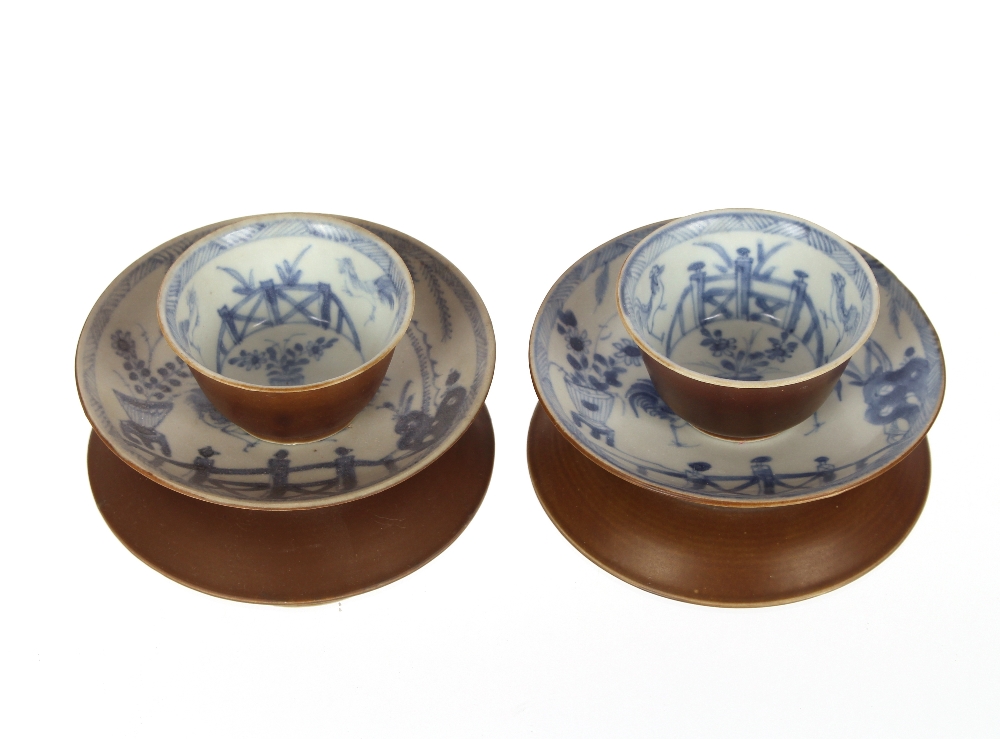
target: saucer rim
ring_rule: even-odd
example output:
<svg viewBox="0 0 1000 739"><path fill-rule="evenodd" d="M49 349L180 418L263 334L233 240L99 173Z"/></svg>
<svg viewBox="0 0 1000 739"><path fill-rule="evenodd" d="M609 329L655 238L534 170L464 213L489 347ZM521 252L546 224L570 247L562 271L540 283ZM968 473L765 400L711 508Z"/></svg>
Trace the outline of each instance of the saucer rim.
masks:
<svg viewBox="0 0 1000 739"><path fill-rule="evenodd" d="M862 349L873 333L878 321L881 308L881 297L877 280L859 248L842 237L806 219L776 211L750 208L727 208L701 212L673 219L656 228L644 237L627 255L618 274L615 293L618 313L625 330L644 353L657 363L689 379L718 387L730 389L743 389L752 388L765 389L787 387L804 383L827 374L845 364ZM803 224L846 246L848 252L854 252L861 269L867 276L868 285L874 286L872 299L873 305L865 331L843 352L820 366L803 373L777 379L756 381L719 378L692 370L676 362L653 347L633 325L632 317L626 314L622 301L623 283L626 270L638 251L648 245L650 241L668 227L678 226L693 220L726 215L732 213L765 215Z"/></svg>
<svg viewBox="0 0 1000 739"><path fill-rule="evenodd" d="M409 284L410 297L405 319L375 357L345 373L320 381L302 385L286 386L271 386L243 381L220 374L182 348L175 339L164 320L167 284L180 262L180 255L168 269L157 292L156 305L157 324L162 336L173 352L187 364L196 366L198 371L216 381L234 388L256 393L299 394L340 384L370 370L396 348L406 334L414 313L416 292L415 284L401 256L384 239L362 227L342 217L306 212L280 212L237 219L204 235L184 250L184 254L234 230L256 222L274 223L280 220L317 220L354 227L386 250L392 260L398 262Z"/></svg>
<svg viewBox="0 0 1000 739"><path fill-rule="evenodd" d="M731 499L702 496L676 488L655 485L611 465L582 445L563 425L549 405L540 387L540 375L534 361L533 343L544 311L555 290L567 275L594 253L637 232L650 228L649 235L676 218L670 218L630 230L604 242L576 260L556 278L540 304L529 336L528 349L528 362L533 388L539 403L555 427L575 448L604 469L618 477L641 488L678 498L693 503L732 508L761 508L803 504L835 496L852 489L872 480L906 459L927 435L935 422L942 406L946 390L947 378L943 348L937 331L917 299L901 280L892 273L901 286L909 292L920 312L927 318L927 323L939 350L941 362L941 391L936 405L922 434L912 439L910 444L892 461L842 485L815 493L792 498L749 500ZM851 242L847 242L864 257L868 256L881 261ZM732 441L733 446L744 442Z"/></svg>
<svg viewBox="0 0 1000 739"><path fill-rule="evenodd" d="M221 506L259 511L300 511L330 507L361 500L389 489L409 479L436 461L460 440L484 405L495 374L496 362L496 339L491 317L478 291L469 279L449 260L423 242L396 229L363 219L339 215L331 216L350 222L359 221L363 228L373 226L391 233L424 249L456 275L460 276L480 310L487 341L486 366L478 406L471 405L467 420L456 424L448 437L434 450L412 466L390 478L391 482L359 495L334 497L328 500L309 500L290 505L293 501L278 501L265 505L251 505L242 500L214 499L187 489L161 478L138 466L118 452L113 443L101 430L89 411L82 392L80 365L86 334L95 310L120 277L133 271L153 254L173 242L202 231L206 236L245 217L238 217L195 228L166 240L143 254L114 276L92 305L82 326L74 355L74 373L78 399L92 430L115 455L134 470L157 484L194 499ZM416 301L414 292L414 309Z"/></svg>

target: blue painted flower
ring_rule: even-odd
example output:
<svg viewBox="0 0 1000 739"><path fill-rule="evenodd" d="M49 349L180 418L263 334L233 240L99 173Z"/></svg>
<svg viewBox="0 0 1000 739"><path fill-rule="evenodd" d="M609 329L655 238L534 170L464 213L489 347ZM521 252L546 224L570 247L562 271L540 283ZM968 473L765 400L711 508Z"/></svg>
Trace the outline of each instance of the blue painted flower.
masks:
<svg viewBox="0 0 1000 739"><path fill-rule="evenodd" d="M578 354L584 354L592 342L588 338L588 331L578 332L575 327L569 329L566 333L567 348Z"/></svg>
<svg viewBox="0 0 1000 739"><path fill-rule="evenodd" d="M769 336L768 341L773 345L763 353L771 360L776 360L782 363L787 359L791 357L798 344L797 342L786 342L789 333L786 331L781 333L780 340Z"/></svg>
<svg viewBox="0 0 1000 739"><path fill-rule="evenodd" d="M618 342L614 342L613 345L616 350L614 357L620 360L626 365L639 366L641 363L641 352L638 346L630 339L626 338Z"/></svg>
<svg viewBox="0 0 1000 739"><path fill-rule="evenodd" d="M559 322L568 328L577 328L577 320L573 311L569 310L570 311L557 311L557 317Z"/></svg>
<svg viewBox="0 0 1000 739"><path fill-rule="evenodd" d="M111 337L112 344L117 355L126 360L135 360L137 357L135 340L131 337L131 333L128 331L117 330Z"/></svg>
<svg viewBox="0 0 1000 739"><path fill-rule="evenodd" d="M327 339L321 337L313 341L306 342L306 353L311 359L316 360L321 359L325 350L333 346L339 340L333 336Z"/></svg>
<svg viewBox="0 0 1000 739"><path fill-rule="evenodd" d="M736 347L736 338L723 338L721 330L716 330L711 333L706 329L702 328L700 333L706 337L699 345L708 347L714 357L719 357L724 355L731 356Z"/></svg>
<svg viewBox="0 0 1000 739"><path fill-rule="evenodd" d="M229 359L229 363L245 369L251 371L261 368L265 360L265 356L261 353L255 350L251 352L240 350L239 355Z"/></svg>
<svg viewBox="0 0 1000 739"><path fill-rule="evenodd" d="M621 372L624 372L624 368L617 367L609 370L606 370L602 373L604 378L604 383L609 386L618 387L622 387L622 384L618 377Z"/></svg>

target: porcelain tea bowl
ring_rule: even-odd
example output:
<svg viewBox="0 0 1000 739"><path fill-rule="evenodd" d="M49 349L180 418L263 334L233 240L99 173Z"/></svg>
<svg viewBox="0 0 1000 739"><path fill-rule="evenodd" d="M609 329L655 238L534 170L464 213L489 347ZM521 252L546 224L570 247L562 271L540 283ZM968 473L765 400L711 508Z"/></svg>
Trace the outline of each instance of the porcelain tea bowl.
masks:
<svg viewBox="0 0 1000 739"><path fill-rule="evenodd" d="M873 272L858 252L844 240L814 224L792 216L760 210L732 209L706 212L671 221L639 242L623 263L617 288L618 309L625 327L641 351L648 372L659 396L677 415L704 432L724 438L746 440L767 437L793 427L813 415L834 389L850 359L867 341L875 327L879 309L879 293Z"/></svg>
<svg viewBox="0 0 1000 739"><path fill-rule="evenodd" d="M283 443L302 443L325 438L346 427L379 390L396 346L407 330L414 308L413 279L399 255L380 238L354 224L327 216L304 214L277 214L241 219L202 238L181 254L165 275L158 295L157 316L162 334L175 353L186 363L206 396L221 414L259 439Z"/></svg>

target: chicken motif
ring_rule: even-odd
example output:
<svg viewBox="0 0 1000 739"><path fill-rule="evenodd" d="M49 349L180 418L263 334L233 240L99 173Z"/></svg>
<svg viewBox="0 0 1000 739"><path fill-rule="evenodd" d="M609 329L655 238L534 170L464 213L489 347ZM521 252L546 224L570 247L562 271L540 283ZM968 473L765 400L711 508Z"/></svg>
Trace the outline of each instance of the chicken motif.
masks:
<svg viewBox="0 0 1000 739"><path fill-rule="evenodd" d="M857 326L859 321L859 313L857 307L853 305L848 309L846 308L845 291L846 280L842 274L838 273L834 273L832 277L834 285L835 302L836 312L845 330L845 335L851 335Z"/></svg>

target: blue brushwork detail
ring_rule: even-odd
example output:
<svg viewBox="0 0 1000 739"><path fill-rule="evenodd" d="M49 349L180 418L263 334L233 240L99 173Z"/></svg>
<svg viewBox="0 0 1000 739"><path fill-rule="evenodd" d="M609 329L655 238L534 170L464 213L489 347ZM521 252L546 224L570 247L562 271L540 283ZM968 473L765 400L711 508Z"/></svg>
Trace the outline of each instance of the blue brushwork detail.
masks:
<svg viewBox="0 0 1000 739"><path fill-rule="evenodd" d="M451 313L445 295L435 271L430 264L424 262L420 262L420 271L434 297L435 305L439 314L441 325L441 341L448 341L452 335L452 322Z"/></svg>
<svg viewBox="0 0 1000 739"><path fill-rule="evenodd" d="M853 357L844 373L850 384L862 387L866 407L865 420L872 424L884 427L887 441L895 442L906 437L925 411L923 399L927 397L933 374L932 365L926 358L915 356L915 348L907 347L904 363L894 370L892 360L877 342L870 340L864 349L861 358Z"/></svg>
<svg viewBox="0 0 1000 739"><path fill-rule="evenodd" d="M361 291L383 302L389 297L399 305L394 324L387 333L392 335L400 328L407 313L409 294L405 286L407 280L402 267L385 253L384 248L359 231L335 223L311 221L307 218L290 217L284 220L253 223L201 244L165 286L165 319L172 334L183 340L188 334L177 322L177 308L181 293L197 271L220 255L250 242L281 236L303 236L330 241L346 246L372 261L381 268L384 274L370 285L360 287ZM297 283L301 276L296 261L290 264L286 261L279 268L280 285L273 285L275 291L281 290L298 295L300 301L312 301L317 298ZM276 292L263 293L268 289L262 285L254 286L249 276L245 287L258 293L261 300L274 298L275 302L267 302L274 308L282 296ZM280 315L287 320L290 316L287 304ZM297 302L288 301L292 304L291 313L295 313ZM319 284L313 284L313 291L321 291ZM234 279L244 280L243 276L233 274ZM233 324L233 333L238 335L239 329ZM343 274L349 274L345 264ZM338 316L338 326L344 328ZM211 231L202 231L202 236Z"/></svg>
<svg viewBox="0 0 1000 739"><path fill-rule="evenodd" d="M937 336L915 299L881 263L862 252L883 291L884 318L899 332L898 316L907 314L919 336L920 346L907 348L901 361L895 362L873 338L853 357L844 374L845 381L863 389L863 422L882 427L886 443L861 459L837 460L836 449L814 458L810 469L776 473L776 460L766 454L750 459L745 474L715 475L710 461L696 458L677 470L653 460L637 458L615 447L615 425L610 413L618 403L634 418L641 413L660 419L672 430L673 444L684 447L678 434L686 426L657 395L641 364L641 353L629 337L604 324L594 337L565 306L578 287L661 226L662 222L638 229L592 252L566 273L553 288L543 306L532 336L531 351L540 395L561 426L582 447L606 464L653 484L720 498L792 498L842 487L876 467L886 466L907 453L929 424L943 396L943 362ZM710 257L717 257L717 275L707 273L705 260L690 264L691 277L683 299L736 315L742 304L752 321L757 310L774 315L778 299L757 294L753 284L774 279L765 262L776 249L759 249L755 260L748 250L731 257L720 246L705 242ZM781 283L788 293L779 305L790 309L784 314L780 338L770 342L753 361L781 362L814 338L818 316L809 298L806 273L795 273L795 280ZM722 333L707 331L701 343L709 353L739 352ZM846 328L866 317L837 302L838 319ZM562 376L571 406L565 408L549 374L553 368ZM740 258L750 261L739 273L749 270L745 302L734 274ZM638 309L647 319L658 307L654 275L652 299ZM720 278L728 279L729 286L716 291ZM817 238L809 241L819 248L830 245ZM833 398L842 398L839 386Z"/></svg>
<svg viewBox="0 0 1000 739"><path fill-rule="evenodd" d="M347 286L344 291L351 296L367 296L372 306L371 312L368 320L374 320L377 304L385 304L391 311L396 305L396 293L392 282L388 276L383 274L372 280L361 280L357 273L352 259L347 257L338 259L338 273L347 276Z"/></svg>
<svg viewBox="0 0 1000 739"><path fill-rule="evenodd" d="M683 336L697 330L705 337L700 343L718 362L707 361L706 366L713 375L725 379L748 381L762 380L774 360L783 363L800 344L813 357L816 368L829 360L825 353L820 314L808 293L807 273L795 269L795 280L782 280L773 276L773 268L764 269L769 258L787 244L781 243L767 250L758 241L756 264L749 248L740 246L734 259L726 260L734 269L708 275L705 261L697 261L688 266L689 282L678 298L669 328L661 340L669 358ZM765 323L781 328L781 341L770 338L771 346L754 346L755 334L746 346L738 347L735 339L724 337L719 329L710 330L711 320L721 318ZM663 267L655 264L649 274L652 295L649 303L638 306L638 312L646 322L647 331L651 333L656 311L651 304L655 297L657 306L662 308L660 277ZM720 244L701 242L694 245L725 255L726 251ZM804 309L809 322L800 322ZM857 307L851 306L855 320L856 325ZM686 321L686 316L692 316L694 320Z"/></svg>
<svg viewBox="0 0 1000 739"><path fill-rule="evenodd" d="M190 374L182 361L176 357L156 367L152 361L153 355L162 338L157 332L155 340L142 326L138 326L138 335L143 344L143 357L140 357L140 346L129 330L119 330L112 333L110 340L112 348L121 361L121 371L114 372L129 392L112 391L128 418L120 421L119 429L123 437L133 444L142 446L150 450L158 449L167 457L172 456L168 438L156 430L173 408L172 397L181 389L184 379L190 378Z"/></svg>
<svg viewBox="0 0 1000 739"><path fill-rule="evenodd" d="M662 345L662 350L668 358L682 337L716 319L735 319L770 323L788 334L814 358L816 367L824 365L836 353L837 346L825 346L822 328L828 319L836 322L839 336L849 336L869 319L873 308L868 281L858 260L833 237L804 222L773 214L727 212L668 227L643 247L643 251L630 261L619 285L619 299L626 314ZM808 291L808 274L797 269L794 280L777 279L771 258L791 243L790 238L805 243L832 258L847 277L836 273L833 278L834 303L830 314L814 305ZM674 304L667 304L661 277L663 266L655 264L660 255L675 245L687 242L706 251L705 259L689 264L690 280ZM754 231L765 237L757 240L755 251L748 245L738 247L733 254L710 238L711 234ZM668 329L658 335L653 328L658 312L672 309L672 317ZM645 272L651 296L642 303L635 297L635 283ZM858 288L861 305L847 305L844 290L848 278ZM718 376L734 379L762 379L767 370L740 376L731 370ZM772 245L765 248L765 239L771 239Z"/></svg>
<svg viewBox="0 0 1000 739"><path fill-rule="evenodd" d="M257 284L252 271L245 277L233 268L218 267L237 282L232 291L243 298L231 308L225 305L218 310L222 323L217 341L216 370L221 374L229 354L249 337L261 331L280 325L303 324L331 331L346 339L360 356L362 352L360 339L353 320L337 294L325 282L299 283L302 273L296 266L310 247L305 247L291 264L286 260L275 267L281 281L266 279ZM285 355L289 350L275 345L266 350L272 364L268 373L272 385L299 385L303 380L294 381L293 377L302 374L288 371L273 372L282 362L276 354ZM370 291L379 295L381 300L393 300L392 295L384 296L386 290L361 282L350 264L350 272L359 291ZM266 360L261 352L251 357L244 351L229 363L254 370L257 359ZM311 356L298 357L299 366L322 356L322 349L318 354L311 349Z"/></svg>
<svg viewBox="0 0 1000 739"><path fill-rule="evenodd" d="M429 356L432 347L426 343L426 336L415 327L422 344L421 374L425 383L420 408L413 408L413 394L409 392L410 382L404 385L399 406L387 401L382 407L392 410L392 430L397 436L396 447L403 455L374 459L359 458L345 448L337 448L337 459L325 462L294 465L288 449L279 449L264 467L253 468L220 466L215 459L220 453L209 445L199 450L199 456L188 463L172 459L168 438L154 429L174 407L172 402L131 398L114 390L129 419L121 422L123 438L132 446L145 448L154 457L180 471L191 470L194 474L187 480L215 492L223 492L232 497L274 500L311 497L348 492L358 487L356 468L378 466L391 470L406 457L427 451L441 442L464 412L470 390L460 383L461 375L456 369L448 373L441 391L437 391L436 374ZM199 389L188 387L188 400L206 425L246 442L244 451L261 443L231 423L215 409ZM293 480L297 472L327 468L335 470L333 477L301 483ZM129 335L117 331L112 340L129 358L134 357ZM267 479L260 482L227 480L233 476L259 476Z"/></svg>
<svg viewBox="0 0 1000 739"><path fill-rule="evenodd" d="M605 263L595 282L595 298L598 306L602 304L606 293L610 278L608 265Z"/></svg>
<svg viewBox="0 0 1000 739"><path fill-rule="evenodd" d="M334 337L317 337L311 340L301 341L293 341L300 335L293 335L280 343L274 342L264 350L240 350L237 356L227 359L230 364L250 372L262 369L266 370L269 386L292 386L305 384L304 367L313 362L321 359L325 351L333 346L339 340Z"/></svg>
<svg viewBox="0 0 1000 739"><path fill-rule="evenodd" d="M449 265L390 229L362 222L361 226L372 231L392 246L415 274L419 273L437 287L431 290L440 321L437 327L446 341L451 336L453 315L459 311L467 317L474 336L475 369L470 378L450 367L439 373L428 334L415 319L405 333L416 354L420 384L415 391L411 382L404 383L399 404L385 403L385 434L395 440L396 452L379 459L368 458L341 444L319 462L309 448L274 444L255 439L223 416L210 403L178 358L155 364L151 360L163 336L155 328L148 332L140 323L105 333L123 300L152 274L165 270L190 245L226 223L205 227L155 252L131 268L113 290L101 298L85 338L81 358L81 391L102 434L133 449L140 458L157 466L161 474L195 489L237 500L316 500L346 493L359 487L358 469L380 467L390 474L404 463L411 464L433 452L451 432L489 380L491 333L479 303ZM280 374L295 374L297 361L315 356L341 340L352 341L348 315L338 327L337 302L329 290L329 313L323 310L325 290L321 283L303 285L297 259L276 265L277 280L254 281L252 275L232 275L238 296L259 298L264 316L286 322L302 312L284 297L303 288L310 314L320 319L312 323L322 331L329 325L339 336L310 335L297 342L292 337L283 351L290 349L295 356L284 368L276 346L274 358L265 350L255 360L239 354L229 359L266 372L269 360ZM206 433L206 441L219 432L243 442L243 453L261 446L275 449L264 465L246 466L205 442L189 461L176 459L168 437L157 429L183 398L199 422L184 431L189 434ZM116 374L121 389L111 389L122 410L113 421L101 398L97 380L97 350L108 341L122 363ZM353 286L383 304L401 297L378 280ZM332 474L302 482L302 472L327 469ZM321 230L311 235L327 238L331 235ZM237 238L255 234L253 227ZM294 305L302 307L303 296Z"/></svg>
<svg viewBox="0 0 1000 739"><path fill-rule="evenodd" d="M652 382L647 379L640 379L633 383L625 392L625 398L637 418L640 410L650 416L667 420L672 432L674 445L679 447L688 446L680 441L678 431L688 425L686 421L679 417L658 395Z"/></svg>
<svg viewBox="0 0 1000 739"><path fill-rule="evenodd" d="M201 422L239 440L244 443L243 451L245 452L257 446L261 441L248 433L221 414L208 399L199 387L192 387L187 394L187 401L194 411Z"/></svg>
<svg viewBox="0 0 1000 739"><path fill-rule="evenodd" d="M606 423L614 406L616 395L609 389L623 386L618 376L627 371L624 362L619 363L613 355L606 356L590 349L592 342L586 330L580 332L575 314L571 311L558 313L556 329L565 340L567 352L565 358L570 370L563 369L566 387L576 409L572 417L577 426L587 426L594 438L604 437L608 446L614 446L614 432Z"/></svg>

